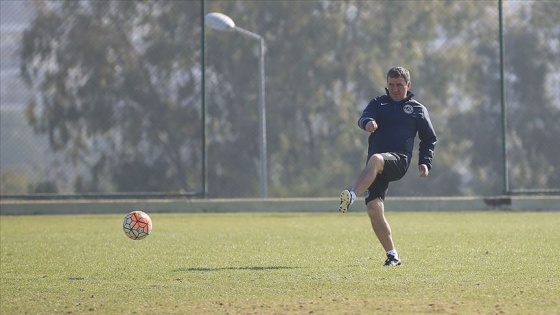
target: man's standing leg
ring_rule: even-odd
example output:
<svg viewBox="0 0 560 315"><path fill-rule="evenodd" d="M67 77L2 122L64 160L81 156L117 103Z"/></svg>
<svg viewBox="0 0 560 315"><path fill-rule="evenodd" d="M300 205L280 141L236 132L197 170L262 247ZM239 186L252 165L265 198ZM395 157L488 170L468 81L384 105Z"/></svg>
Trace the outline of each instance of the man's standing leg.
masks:
<svg viewBox="0 0 560 315"><path fill-rule="evenodd" d="M382 246L387 253L387 259L384 266L394 266L402 264L399 258L394 245L392 237L392 231L390 226L384 215L384 203L379 197L367 203L367 209L368 215L371 221L372 226L375 233Z"/></svg>

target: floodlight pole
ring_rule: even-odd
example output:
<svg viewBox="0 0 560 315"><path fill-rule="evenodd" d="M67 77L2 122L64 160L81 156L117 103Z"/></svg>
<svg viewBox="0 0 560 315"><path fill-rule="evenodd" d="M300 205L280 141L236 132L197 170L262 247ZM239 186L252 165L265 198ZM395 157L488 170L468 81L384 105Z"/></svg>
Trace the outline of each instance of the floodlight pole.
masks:
<svg viewBox="0 0 560 315"><path fill-rule="evenodd" d="M507 195L511 193L509 185L509 178L508 155L507 144L508 146L507 127L507 110L505 90L504 61L504 47L503 24L503 4L502 0L499 0L499 37L500 59L500 87L501 109L502 144L503 178L503 193Z"/></svg>
<svg viewBox="0 0 560 315"><path fill-rule="evenodd" d="M207 149L207 117L206 94L206 34L205 23L201 23L201 71L202 75L201 82L201 110L202 114L201 120L202 146L201 150L202 170L201 169L202 177L202 197L207 199L208 193L208 171L207 164L208 166ZM204 20L206 9L206 4L205 0L201 0L201 19Z"/></svg>
<svg viewBox="0 0 560 315"><path fill-rule="evenodd" d="M231 18L221 13L210 13L206 15L205 20L206 25L212 28L223 31L226 30L232 30L258 40L259 42L259 66L258 70L259 74L259 103L260 141L259 145L260 153L260 170L261 198L267 198L267 184L268 180L267 163L267 147L266 124L265 88L264 63L264 56L265 52L264 37L257 34L236 26Z"/></svg>

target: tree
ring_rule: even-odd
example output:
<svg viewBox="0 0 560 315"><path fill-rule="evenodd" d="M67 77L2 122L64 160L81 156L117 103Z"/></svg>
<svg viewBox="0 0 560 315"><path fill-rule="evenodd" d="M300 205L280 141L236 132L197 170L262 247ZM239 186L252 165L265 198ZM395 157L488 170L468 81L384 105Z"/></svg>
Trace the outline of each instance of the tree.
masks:
<svg viewBox="0 0 560 315"><path fill-rule="evenodd" d="M498 29L498 10L495 2L453 1L207 1L207 12L224 12L240 26L263 36L267 47L265 57L270 197L332 196L351 183L365 162L367 135L355 126L358 116L371 98L384 92L386 70L392 65L403 65L411 70L415 97L427 106L439 136L434 167L426 186L412 174L391 189L391 195L449 195L498 194L502 192L501 129ZM29 121L36 131L49 135L52 150L62 151L75 168L75 191L191 191L197 189L201 151L200 74L200 2L189 1L100 1L36 2L40 13L24 37L22 68L25 79L40 92L29 108ZM236 32L206 31L207 138L209 197L255 197L259 190L258 45L254 40ZM506 45L520 48L507 50L508 102L511 106L510 125L527 125L523 132L509 129L515 148L511 148L513 178L524 187L558 186L558 169L552 159L559 154L553 146L544 147L538 142L553 143L557 131L558 110L552 99L558 67L557 55L558 21L548 13L559 9L556 2L528 2L507 15L516 22L507 26ZM524 104L537 102L540 110L537 114ZM414 155L412 167L418 162Z"/></svg>
<svg viewBox="0 0 560 315"><path fill-rule="evenodd" d="M507 21L509 26L506 33L505 44L508 53L506 58L508 121L508 134L510 141L508 148L510 159L511 189L523 190L560 188L560 168L556 160L560 153L560 149L557 144L560 133L560 107L555 99L560 90L558 78L560 71L559 49L560 39L560 21L556 18L560 12L560 2L536 2L530 6L522 6ZM550 83L556 75L556 85Z"/></svg>
<svg viewBox="0 0 560 315"><path fill-rule="evenodd" d="M200 128L199 107L200 73L198 68L200 20L197 6L190 3L149 1L138 2L122 1L103 2L95 1L66 1L62 2L43 1L35 2L38 14L30 29L24 33L22 53L22 74L29 84L41 93L29 106L29 122L37 132L48 134L52 150L64 152L66 161L76 169L75 191L92 192L112 190L131 192L191 191L197 188L199 175L196 170L199 157L200 138L195 136ZM103 178L109 178L110 185L103 184Z"/></svg>

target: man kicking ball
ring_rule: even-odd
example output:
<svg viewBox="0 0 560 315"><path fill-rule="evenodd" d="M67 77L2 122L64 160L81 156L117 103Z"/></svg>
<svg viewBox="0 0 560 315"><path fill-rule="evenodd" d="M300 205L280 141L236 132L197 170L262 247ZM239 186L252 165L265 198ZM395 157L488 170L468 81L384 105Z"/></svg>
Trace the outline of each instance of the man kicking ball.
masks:
<svg viewBox="0 0 560 315"><path fill-rule="evenodd" d="M384 201L390 182L400 180L406 173L411 161L415 135L419 135L419 156L418 167L421 177L427 177L432 167L432 161L437 138L426 107L414 99L410 90L411 84L409 71L402 67L395 67L388 70L386 94L378 96L369 102L358 121L359 127L370 133L368 143L368 156L366 165L356 180L351 190L345 190L341 192L339 211L345 213L358 196L364 196L368 214L374 231L381 244L388 254L384 266L396 266L401 265L401 261L393 242L391 228L384 215Z"/></svg>

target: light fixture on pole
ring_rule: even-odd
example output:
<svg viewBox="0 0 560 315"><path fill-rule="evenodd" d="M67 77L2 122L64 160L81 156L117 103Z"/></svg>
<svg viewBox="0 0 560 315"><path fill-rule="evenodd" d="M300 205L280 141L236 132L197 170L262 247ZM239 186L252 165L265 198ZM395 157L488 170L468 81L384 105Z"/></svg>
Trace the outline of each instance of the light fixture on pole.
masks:
<svg viewBox="0 0 560 315"><path fill-rule="evenodd" d="M261 195L262 199L267 197L267 151L266 128L265 90L264 65L264 38L257 34L236 26L233 20L229 17L221 13L210 13L205 16L205 24L210 28L222 31L236 31L259 41L259 103L260 125L260 171Z"/></svg>

